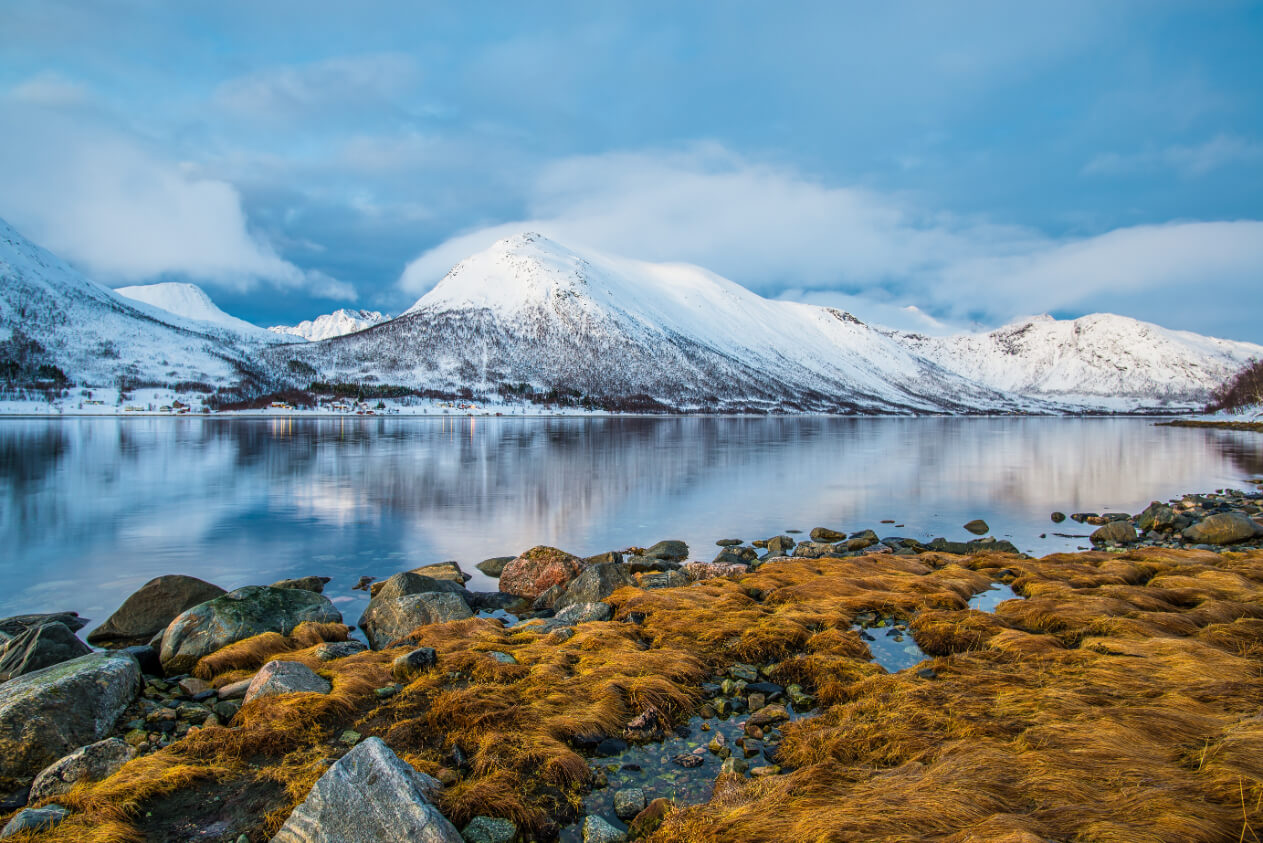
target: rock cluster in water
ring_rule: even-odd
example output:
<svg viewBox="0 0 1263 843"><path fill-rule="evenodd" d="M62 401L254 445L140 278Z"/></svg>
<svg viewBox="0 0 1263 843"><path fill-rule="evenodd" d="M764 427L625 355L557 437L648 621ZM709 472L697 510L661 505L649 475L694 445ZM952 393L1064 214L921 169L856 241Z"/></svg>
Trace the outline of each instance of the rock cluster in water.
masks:
<svg viewBox="0 0 1263 843"><path fill-rule="evenodd" d="M1069 515L1070 520L1097 527L1088 537L1094 546L1102 548L1123 548L1139 546L1152 546L1214 550L1236 550L1263 547L1263 493L1234 490L1220 490L1212 494L1189 494L1165 503L1155 500L1139 514L1077 512ZM1056 523L1064 522L1067 516L1060 512L1054 512L1051 519Z"/></svg>

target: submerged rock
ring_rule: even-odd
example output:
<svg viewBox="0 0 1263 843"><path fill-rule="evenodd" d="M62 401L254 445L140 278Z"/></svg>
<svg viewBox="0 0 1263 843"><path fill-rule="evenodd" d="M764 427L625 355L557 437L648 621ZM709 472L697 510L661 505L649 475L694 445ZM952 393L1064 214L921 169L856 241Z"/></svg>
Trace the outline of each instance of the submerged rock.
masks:
<svg viewBox="0 0 1263 843"><path fill-rule="evenodd" d="M637 816L646 806L646 799L644 791L640 788L624 788L615 792L613 798L614 811L617 817L622 820L627 821Z"/></svg>
<svg viewBox="0 0 1263 843"><path fill-rule="evenodd" d="M361 742L334 764L317 782L304 802L297 807L272 839L272 843L453 843L463 843L460 834L431 802L442 786L436 779L418 772L400 759L376 736Z"/></svg>
<svg viewBox="0 0 1263 843"><path fill-rule="evenodd" d="M88 643L102 647L122 647L148 643L154 635L162 631L182 612L227 593L222 588L194 577L182 575L167 575L152 579L128 597L108 619L87 636Z"/></svg>
<svg viewBox="0 0 1263 843"><path fill-rule="evenodd" d="M0 777L32 776L77 749L106 737L123 711L137 697L142 676L134 658L114 653L94 653L19 677L0 686Z"/></svg>
<svg viewBox="0 0 1263 843"><path fill-rule="evenodd" d="M2 682L89 654L93 651L75 635L73 631L59 621L34 626L8 642L0 653L0 682Z"/></svg>
<svg viewBox="0 0 1263 843"><path fill-rule="evenodd" d="M490 577L496 578L500 577L505 566L516 557L495 557L484 560L475 566L477 570Z"/></svg>
<svg viewBox="0 0 1263 843"><path fill-rule="evenodd" d="M261 697L292 693L310 692L328 695L332 688L331 683L300 662L274 660L264 665L250 682L244 697L246 703Z"/></svg>
<svg viewBox="0 0 1263 843"><path fill-rule="evenodd" d="M164 670L169 674L189 673L202 657L238 641L270 631L287 636L302 622L341 623L341 615L326 597L308 591L255 586L247 586L228 593L189 609L172 621L163 635L160 656Z"/></svg>
<svg viewBox="0 0 1263 843"><path fill-rule="evenodd" d="M623 843L627 838L625 833L600 816L594 815L589 815L584 820L582 827L582 833L583 843Z"/></svg>
<svg viewBox="0 0 1263 843"><path fill-rule="evenodd" d="M282 580L272 584L270 587L277 588L286 588L310 591L316 593L322 593L324 587L331 579L330 577L316 576L308 576L300 578Z"/></svg>
<svg viewBox="0 0 1263 843"><path fill-rule="evenodd" d="M372 648L380 650L405 637L417 627L473 617L473 612L460 595L448 592L428 592L393 598L376 598L372 601L359 622Z"/></svg>
<svg viewBox="0 0 1263 843"><path fill-rule="evenodd" d="M512 821L502 818L494 818L486 816L477 816L471 820L461 832L461 836L466 843L513 843L517 833L517 827Z"/></svg>
<svg viewBox="0 0 1263 843"><path fill-rule="evenodd" d="M31 802L39 801L69 792L74 785L80 782L98 781L111 775L136 755L136 750L119 738L110 738L81 748L44 769L36 778L31 788L30 797Z"/></svg>
<svg viewBox="0 0 1263 843"><path fill-rule="evenodd" d="M505 566L499 580L499 591L534 600L551 587L566 584L583 572L587 565L584 560L556 548L545 546L536 546L517 557Z"/></svg>

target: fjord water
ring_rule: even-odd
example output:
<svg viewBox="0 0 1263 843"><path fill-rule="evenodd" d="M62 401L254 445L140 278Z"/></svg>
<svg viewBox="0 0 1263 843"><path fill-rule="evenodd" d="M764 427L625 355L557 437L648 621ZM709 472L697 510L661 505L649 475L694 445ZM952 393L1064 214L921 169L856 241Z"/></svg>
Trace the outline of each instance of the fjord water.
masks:
<svg viewBox="0 0 1263 843"><path fill-rule="evenodd" d="M1246 483L1263 471L1263 438L1254 433L1161 427L1146 419L969 418L467 418L210 418L0 419L0 615L73 609L99 623L134 589L156 575L184 572L230 588L311 574L334 577L325 591L354 623L368 596L350 588L362 574L380 577L421 564L455 558L475 577L470 589L495 589L473 566L485 557L511 555L540 543L585 555L673 538L687 540L696 559L710 559L719 538L755 539L816 526L916 537L972 538L960 525L979 516L1025 551L1040 554L1086 545L1083 525L1050 523L1051 510L1137 511L1151 500Z"/></svg>

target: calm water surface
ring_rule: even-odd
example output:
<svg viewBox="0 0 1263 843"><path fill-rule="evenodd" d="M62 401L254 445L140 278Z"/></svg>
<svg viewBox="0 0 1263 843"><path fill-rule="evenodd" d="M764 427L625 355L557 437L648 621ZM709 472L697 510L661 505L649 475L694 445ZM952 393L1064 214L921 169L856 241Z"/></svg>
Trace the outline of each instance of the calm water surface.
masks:
<svg viewBox="0 0 1263 843"><path fill-rule="evenodd" d="M712 559L718 538L754 539L820 525L849 530L873 528L882 536L972 538L959 526L978 516L1029 553L1078 548L1086 539L1055 537L1053 532L1086 533L1080 524L1051 524L1051 510L1138 510L1152 500L1227 486L1241 487L1263 471L1263 435L1161 427L1140 419L843 419L831 418L397 419L0 419L0 614L73 609L100 622L137 586L162 573L189 573L228 588L310 574L332 576L327 593L354 623L367 598L350 587L363 573L380 577L428 562L457 559L470 571L481 558L514 554L536 544L551 544L584 555L672 538L685 539L698 559ZM476 574L470 588L493 589L495 582Z"/></svg>

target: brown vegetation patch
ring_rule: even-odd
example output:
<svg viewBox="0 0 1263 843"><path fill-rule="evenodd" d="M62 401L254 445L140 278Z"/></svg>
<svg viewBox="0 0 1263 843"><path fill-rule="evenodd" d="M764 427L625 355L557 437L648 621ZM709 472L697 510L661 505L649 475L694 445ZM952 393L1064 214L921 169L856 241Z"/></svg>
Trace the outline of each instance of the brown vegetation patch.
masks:
<svg viewBox="0 0 1263 843"><path fill-rule="evenodd" d="M319 663L307 638L258 637L202 659L198 673L218 685L279 655L308 665L332 681L333 693L261 698L245 706L229 728L208 728L60 800L75 812L63 827L30 840L146 840L146 813L188 789L269 787L272 800L251 839L268 838L344 747L337 740L343 728L381 737L414 767L449 781L439 806L459 826L476 814L504 815L541 839L575 815L590 773L579 747L601 736L620 736L631 720L651 706L678 722L696 709L701 681L738 661L764 665L776 683L798 682L816 695L820 714L782 727L782 774L754 779L723 775L709 804L673 811L652 838L657 841L1036 840L1256 841L1263 804L1263 552L1220 554L1147 548L1121 554L1058 554L1038 561L998 554L788 560L746 574L672 589L623 588L611 596L616 622L582 624L569 639L531 624L507 630L498 621L478 618L418 628L410 639L439 651L438 665L384 700L374 690L390 683L390 662L407 647ZM901 618L932 657L933 679L908 671L887 675L852 626L863 611ZM1025 600L1006 601L992 615L967 609L968 598L996 581L1008 582ZM516 663L497 661L492 652L509 653Z"/></svg>

